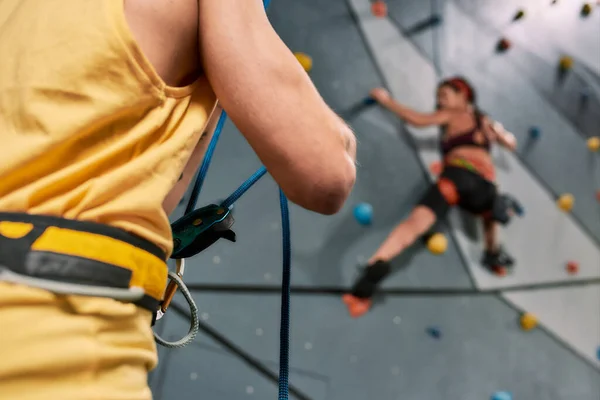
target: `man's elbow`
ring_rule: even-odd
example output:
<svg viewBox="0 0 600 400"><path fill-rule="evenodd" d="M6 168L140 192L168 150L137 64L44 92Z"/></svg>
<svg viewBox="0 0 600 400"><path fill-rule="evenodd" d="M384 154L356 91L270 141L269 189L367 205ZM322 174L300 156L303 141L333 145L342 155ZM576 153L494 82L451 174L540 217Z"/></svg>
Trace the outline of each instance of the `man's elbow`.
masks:
<svg viewBox="0 0 600 400"><path fill-rule="evenodd" d="M320 191L320 194L317 193L315 207L314 211L324 215L332 215L337 213L341 210L353 189L356 179L356 173L354 168L354 172L352 175L342 178L325 189Z"/></svg>
<svg viewBox="0 0 600 400"><path fill-rule="evenodd" d="M326 176L322 175L320 180L311 184L309 188L299 191L295 190L290 193L290 200L300 206L308 210L325 215L331 215L335 214L341 210L349 196L353 188L356 181L356 166L352 163L348 162L346 168L339 168L336 172L330 171Z"/></svg>

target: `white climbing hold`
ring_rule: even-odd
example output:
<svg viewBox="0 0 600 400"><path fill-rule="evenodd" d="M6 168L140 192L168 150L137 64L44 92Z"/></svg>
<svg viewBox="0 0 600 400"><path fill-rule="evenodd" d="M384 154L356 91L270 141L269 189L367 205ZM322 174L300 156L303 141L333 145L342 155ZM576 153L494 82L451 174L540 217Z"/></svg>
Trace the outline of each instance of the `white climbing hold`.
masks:
<svg viewBox="0 0 600 400"><path fill-rule="evenodd" d="M250 395L254 393L254 389L253 386L247 386L246 389L246 393Z"/></svg>
<svg viewBox="0 0 600 400"><path fill-rule="evenodd" d="M197 380L198 376L198 374L194 372L193 372L191 373L190 374L190 380Z"/></svg>
<svg viewBox="0 0 600 400"><path fill-rule="evenodd" d="M201 319L205 321L209 319L209 314L205 312L204 312L202 313L201 314Z"/></svg>
<svg viewBox="0 0 600 400"><path fill-rule="evenodd" d="M397 316L396 315L393 319L393 323L397 325L399 325L401 322L401 317Z"/></svg>
<svg viewBox="0 0 600 400"><path fill-rule="evenodd" d="M261 328L257 328L256 331L256 335L258 336L262 336L264 332L263 331Z"/></svg>
<svg viewBox="0 0 600 400"><path fill-rule="evenodd" d="M312 345L311 343L307 342L306 342L304 346L306 350L311 350L313 346Z"/></svg>
<svg viewBox="0 0 600 400"><path fill-rule="evenodd" d="M219 256L215 255L212 260L213 260L213 263L216 264L220 264L221 260L221 258Z"/></svg>
<svg viewBox="0 0 600 400"><path fill-rule="evenodd" d="M271 279L271 274L269 273L265 273L264 275L264 279L268 281L272 280Z"/></svg>

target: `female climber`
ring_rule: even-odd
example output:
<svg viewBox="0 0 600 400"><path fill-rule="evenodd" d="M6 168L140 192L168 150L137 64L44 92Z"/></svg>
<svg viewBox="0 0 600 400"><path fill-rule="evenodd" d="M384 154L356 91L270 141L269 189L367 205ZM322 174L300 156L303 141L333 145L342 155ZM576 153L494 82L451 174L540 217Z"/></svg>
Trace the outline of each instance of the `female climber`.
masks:
<svg viewBox="0 0 600 400"><path fill-rule="evenodd" d="M491 143L498 143L514 152L517 140L498 123L492 121L477 108L475 92L471 85L460 76L440 82L437 92L437 110L432 113L420 113L396 102L385 89L377 88L371 91L371 98L409 124L418 127L436 125L441 127L442 170L436 183L431 186L407 218L396 227L368 261L367 266L349 294L344 295L343 299L353 317L357 317L367 312L371 305L371 299L379 283L391 272L390 261L427 232L437 220L444 218L452 206L458 206L471 213L482 216L485 236L485 248L482 263L489 267L504 266L511 267L514 261L501 247L496 238L497 222L507 223L510 215L520 207L510 196L499 194L495 181L495 171L490 151Z"/></svg>
<svg viewBox="0 0 600 400"><path fill-rule="evenodd" d="M261 0L84 1L80 0L45 1L0 1L0 219L0 341L3 345L0 363L0 398L26 400L58 399L62 400L103 399L151 400L147 373L158 364L151 324L167 287L167 261L174 247L168 215L178 204L206 152L218 116L217 99L289 199L301 207L323 214L333 214L341 208L354 185L356 144L352 130L328 107L304 70L270 24Z"/></svg>

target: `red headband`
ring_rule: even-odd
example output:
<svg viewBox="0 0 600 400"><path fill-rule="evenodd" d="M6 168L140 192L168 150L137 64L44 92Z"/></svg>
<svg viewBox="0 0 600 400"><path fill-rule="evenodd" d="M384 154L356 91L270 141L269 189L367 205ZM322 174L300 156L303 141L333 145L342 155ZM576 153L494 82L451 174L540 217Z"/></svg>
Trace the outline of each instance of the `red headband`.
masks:
<svg viewBox="0 0 600 400"><path fill-rule="evenodd" d="M464 93L469 101L473 101L473 94L471 89L468 84L461 79L457 78L449 79L448 83L453 86L458 90Z"/></svg>

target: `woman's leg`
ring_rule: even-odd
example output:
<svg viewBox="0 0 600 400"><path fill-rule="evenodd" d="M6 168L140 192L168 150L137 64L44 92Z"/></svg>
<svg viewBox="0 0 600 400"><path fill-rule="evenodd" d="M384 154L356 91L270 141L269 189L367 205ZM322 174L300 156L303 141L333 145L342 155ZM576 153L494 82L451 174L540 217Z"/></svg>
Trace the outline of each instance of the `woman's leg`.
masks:
<svg viewBox="0 0 600 400"><path fill-rule="evenodd" d="M497 232L497 222L490 218L483 218L484 234L484 247L485 251L490 253L494 253L498 251Z"/></svg>
<svg viewBox="0 0 600 400"><path fill-rule="evenodd" d="M370 259L362 275L354 285L352 292L343 296L343 300L346 304L352 317L356 318L366 313L371 306L371 298L380 282L388 276L391 271L391 267L389 261L400 254L404 250L411 245L433 225L437 219L435 213L428 207L419 204L411 213L407 219L402 222L391 232L383 243Z"/></svg>
<svg viewBox="0 0 600 400"><path fill-rule="evenodd" d="M498 222L490 217L483 217L484 233L484 253L482 262L484 265L493 269L506 267L510 267L514 265L514 260L501 246L498 239Z"/></svg>
<svg viewBox="0 0 600 400"><path fill-rule="evenodd" d="M344 295L343 300L347 305L352 316L357 317L367 312L370 307L372 298L380 282L388 276L391 271L390 260L401 253L432 227L436 220L443 218L452 206L458 204L459 194L454 182L443 173L437 183L432 184L407 219L402 222L391 232L383 243L372 256L362 274L353 286L351 293Z"/></svg>
<svg viewBox="0 0 600 400"><path fill-rule="evenodd" d="M382 261L387 262L399 255L408 247L413 244L416 240L430 229L436 221L436 214L430 208L419 205L411 213L408 218L395 227L383 243L372 256L368 262L369 266L374 264L378 261Z"/></svg>

